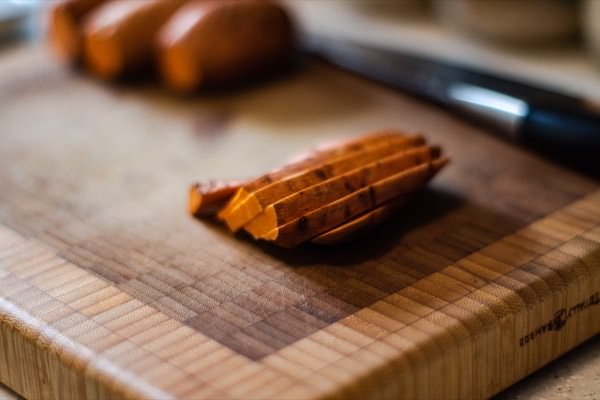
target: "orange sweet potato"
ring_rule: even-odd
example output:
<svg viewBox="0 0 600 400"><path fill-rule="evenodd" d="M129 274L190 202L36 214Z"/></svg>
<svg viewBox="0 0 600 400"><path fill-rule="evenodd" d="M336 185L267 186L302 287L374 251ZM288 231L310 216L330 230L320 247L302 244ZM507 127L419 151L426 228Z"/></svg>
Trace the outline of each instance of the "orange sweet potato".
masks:
<svg viewBox="0 0 600 400"><path fill-rule="evenodd" d="M309 240L338 226L364 212L379 206L399 196L410 193L422 186L447 163L448 159L442 158L429 163L423 164L389 177L372 185L366 187L295 219L283 225L278 226L267 233L256 236L254 238L267 240L283 247L293 247L305 241Z"/></svg>
<svg viewBox="0 0 600 400"><path fill-rule="evenodd" d="M282 207L288 209L295 209L288 197L294 195L298 196L302 195L317 201L320 197L310 197L317 193L327 193L332 194L337 191L341 194L338 189L329 189L323 186L326 182L330 183L333 178L338 177L388 156L397 156L401 152L424 143L421 136L399 136L380 142L373 142L374 146L365 146L362 151L352 152L321 162L306 170L279 180L268 185L263 188L247 194L224 219L230 229L235 231L252 220L269 205L283 202ZM364 181L370 170L361 170L352 175L355 181ZM350 178L344 178L340 190L352 190ZM421 153L428 153L428 147L421 147ZM303 209L307 208L305 203Z"/></svg>
<svg viewBox="0 0 600 400"><path fill-rule="evenodd" d="M329 245L336 244L351 240L365 234L375 228L405 204L409 199L409 195L401 196L388 202L351 220L312 239L310 242L321 245Z"/></svg>
<svg viewBox="0 0 600 400"><path fill-rule="evenodd" d="M196 0L187 4L178 11L161 30L158 39L158 45L160 49L160 70L166 84L176 90L186 92L192 91L200 87L228 85L248 78L266 74L287 62L293 50L293 32L291 20L283 8L269 1L247 0Z"/></svg>
<svg viewBox="0 0 600 400"><path fill-rule="evenodd" d="M388 177L432 161L432 157L436 155L436 151L426 146L422 146L404 152L400 152L370 163L360 165L356 168L344 174L340 175L298 191L269 205L259 214L243 227L255 237L263 236L275 228L312 211L378 182Z"/></svg>
<svg viewBox="0 0 600 400"><path fill-rule="evenodd" d="M103 4L92 12L86 20L83 28L84 46L84 58L86 65L92 73L103 79L114 79L135 71L148 68L154 64L156 52L155 43L158 31L173 14L184 2L184 0L145 0L141 1L125 0L112 0Z"/></svg>
<svg viewBox="0 0 600 400"><path fill-rule="evenodd" d="M52 46L57 55L64 60L70 63L76 63L80 61L82 53L83 45L81 32L83 19L87 15L95 8L106 0L63 0L53 5L50 11L49 28L49 39Z"/></svg>

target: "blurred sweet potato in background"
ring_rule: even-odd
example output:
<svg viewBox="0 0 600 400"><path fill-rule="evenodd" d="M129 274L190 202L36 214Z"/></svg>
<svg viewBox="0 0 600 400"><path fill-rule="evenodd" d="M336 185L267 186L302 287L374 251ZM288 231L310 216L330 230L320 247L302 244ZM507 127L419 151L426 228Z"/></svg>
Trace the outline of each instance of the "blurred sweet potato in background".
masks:
<svg viewBox="0 0 600 400"><path fill-rule="evenodd" d="M161 30L158 40L161 74L166 84L176 90L189 91L202 86L216 86L225 85L272 71L286 62L291 54L293 47L293 32L291 20L282 7L266 1L249 1L223 0L209 1L200 0L190 2L180 9Z"/></svg>
<svg viewBox="0 0 600 400"><path fill-rule="evenodd" d="M84 56L86 65L91 72L104 79L112 79L122 76L127 73L147 68L155 62L155 44L158 31L178 8L183 4L185 0L155 0L135 1L113 0L103 4L91 13L86 20L83 28L84 46Z"/></svg>
<svg viewBox="0 0 600 400"><path fill-rule="evenodd" d="M49 39L57 55L64 60L70 63L74 63L80 61L82 53L82 24L85 17L95 8L107 0L63 0L55 5L50 12L50 16Z"/></svg>
<svg viewBox="0 0 600 400"><path fill-rule="evenodd" d="M293 23L284 8L267 0L151 0L138 1L121 0L64 0L54 6L51 12L49 33L50 39L59 56L73 64L83 60L84 69L102 79L109 80L132 76L137 73L160 69L162 79L170 88L187 92L203 87L214 87L225 86L272 72L286 63L293 50Z"/></svg>

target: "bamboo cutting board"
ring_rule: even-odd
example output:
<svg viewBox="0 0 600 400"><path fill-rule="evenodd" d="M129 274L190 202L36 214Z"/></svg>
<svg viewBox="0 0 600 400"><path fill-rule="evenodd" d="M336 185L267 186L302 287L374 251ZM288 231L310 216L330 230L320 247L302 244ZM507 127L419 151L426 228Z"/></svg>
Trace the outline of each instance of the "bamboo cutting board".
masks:
<svg viewBox="0 0 600 400"><path fill-rule="evenodd" d="M597 184L529 154L418 100L402 96L319 64L274 82L233 93L177 99L151 86L107 87L56 66L42 48L24 47L2 56L0 68L0 380L27 398L332 398L483 398L494 394L600 331L600 193ZM330 248L308 246L288 251L227 234L220 226L190 219L185 206L188 183L199 178L244 178L259 174L320 141L384 127L423 131L430 141L443 145L453 163L399 215L362 241Z"/></svg>

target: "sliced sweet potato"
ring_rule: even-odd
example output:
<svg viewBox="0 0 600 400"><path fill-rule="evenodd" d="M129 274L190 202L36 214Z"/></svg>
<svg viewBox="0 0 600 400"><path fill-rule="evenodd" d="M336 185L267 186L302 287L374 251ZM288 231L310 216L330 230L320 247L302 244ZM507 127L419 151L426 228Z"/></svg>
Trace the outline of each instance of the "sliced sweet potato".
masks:
<svg viewBox="0 0 600 400"><path fill-rule="evenodd" d="M423 164L429 163L433 157L439 156L439 151L426 146L399 152L367 164L359 164L359 167L345 173L304 189L292 191L293 194L267 206L264 210L243 227L256 238L266 234L277 227L285 224L295 218L299 217L357 191L384 179Z"/></svg>
<svg viewBox="0 0 600 400"><path fill-rule="evenodd" d="M290 248L324 233L363 213L402 195L410 193L421 187L432 177L448 162L448 158L441 158L425 164L420 165L391 176L372 185L366 187L295 219L281 226L277 226L267 233L254 236L255 238L271 241L280 246ZM276 215L272 221L267 221L269 227L277 224ZM266 229L260 229L262 233Z"/></svg>
<svg viewBox="0 0 600 400"><path fill-rule="evenodd" d="M173 13L183 4L186 0L160 0L126 1L112 0L103 4L93 11L86 20L83 28L84 46L84 59L87 67L100 78L107 79L114 79L122 76L127 73L147 68L153 65L155 53L155 41L158 31Z"/></svg>
<svg viewBox="0 0 600 400"><path fill-rule="evenodd" d="M50 11L48 34L53 49L60 58L70 63L76 63L80 61L82 53L83 45L81 30L82 21L91 11L106 0L63 0L53 5Z"/></svg>
<svg viewBox="0 0 600 400"><path fill-rule="evenodd" d="M266 207L288 196L360 167L373 161L416 146L422 145L424 141L422 137L417 135L406 136L402 135L394 135L389 137L364 143L360 149L348 151L339 155L331 157L316 163L302 171L292 173L257 189L252 190L253 185L249 184L240 190L239 197L234 198L223 212L219 215L227 224L232 231L236 231L255 217Z"/></svg>
<svg viewBox="0 0 600 400"><path fill-rule="evenodd" d="M242 181L207 180L209 181L202 181L192 184L189 191L188 204L188 210L191 215L198 217L213 215L220 209L243 184Z"/></svg>
<svg viewBox="0 0 600 400"><path fill-rule="evenodd" d="M292 162L283 167L270 172L249 182L237 193L223 210L219 214L219 218L224 220L232 210L238 206L250 193L258 190L278 180L313 167L324 160L343 155L347 153L360 151L378 145L382 142L396 141L398 137L404 134L397 130L383 130L353 138L335 141L325 146L316 149L298 157Z"/></svg>
<svg viewBox="0 0 600 400"><path fill-rule="evenodd" d="M351 240L367 233L376 227L400 208L409 200L409 195L405 195L392 200L345 223L318 236L311 240L312 243L323 245L331 245L340 243Z"/></svg>
<svg viewBox="0 0 600 400"><path fill-rule="evenodd" d="M406 135L394 130L377 132L317 149L300 159L245 184L225 182L195 184L190 188L189 212L196 216L212 215L220 207L218 217L235 230L241 226L256 239L266 240L283 247L291 247L309 241L319 244L333 244L356 237L374 227L405 203L411 194L423 187L428 181L447 164L448 159L441 156L441 148L428 145L420 135Z"/></svg>

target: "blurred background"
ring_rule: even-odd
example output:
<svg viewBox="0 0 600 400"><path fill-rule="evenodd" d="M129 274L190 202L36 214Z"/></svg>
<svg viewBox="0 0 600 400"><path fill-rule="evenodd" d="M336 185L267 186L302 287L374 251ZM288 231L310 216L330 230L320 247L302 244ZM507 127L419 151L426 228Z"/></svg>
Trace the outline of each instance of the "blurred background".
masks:
<svg viewBox="0 0 600 400"><path fill-rule="evenodd" d="M553 89L600 99L600 1L594 0L350 0L299 1L290 0L286 3L294 10L304 31L374 43L407 51L526 80Z"/></svg>
<svg viewBox="0 0 600 400"><path fill-rule="evenodd" d="M593 99L600 100L600 23L600 1L594 0L287 0L283 3L291 10L296 21L303 31L339 38L345 38L397 48L529 81L548 88ZM46 11L56 2L51 0L0 0L0 38L3 48L24 39L42 38L46 25Z"/></svg>

